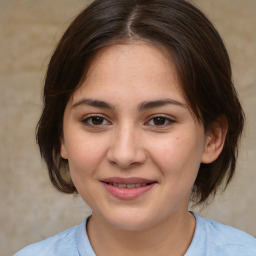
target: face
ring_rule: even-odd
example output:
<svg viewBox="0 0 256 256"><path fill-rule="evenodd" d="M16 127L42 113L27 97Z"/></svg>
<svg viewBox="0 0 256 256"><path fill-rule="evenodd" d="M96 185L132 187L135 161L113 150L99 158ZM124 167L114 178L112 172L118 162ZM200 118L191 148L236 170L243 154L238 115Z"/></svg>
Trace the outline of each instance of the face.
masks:
<svg viewBox="0 0 256 256"><path fill-rule="evenodd" d="M199 167L205 152L205 135L203 126L194 119L180 90L175 69L173 65L161 49L142 42L122 45L115 45L102 49L94 60L90 67L86 78L82 85L77 89L69 101L65 110L63 127L64 133L61 149L62 158L68 159L71 177L79 193L84 200L93 210L93 215L113 226L122 229L137 230L145 228L187 211L190 192L198 172Z"/></svg>

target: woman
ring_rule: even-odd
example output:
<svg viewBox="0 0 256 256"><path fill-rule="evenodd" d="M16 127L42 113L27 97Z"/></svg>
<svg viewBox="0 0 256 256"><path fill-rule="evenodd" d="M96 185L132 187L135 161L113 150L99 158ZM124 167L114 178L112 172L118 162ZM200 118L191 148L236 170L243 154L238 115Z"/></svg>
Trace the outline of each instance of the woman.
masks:
<svg viewBox="0 0 256 256"><path fill-rule="evenodd" d="M232 76L229 58L223 42L214 27L200 11L188 2L179 0L96 0L77 17L64 34L51 59L47 73L44 90L44 109L38 125L37 138L41 153L47 164L51 181L56 188L65 193L78 193L92 209L92 214L80 225L41 242L29 246L17 253L16 256L27 255L98 255L187 255L256 255L256 239L243 232L210 220L203 219L196 214L188 211L188 203L204 204L214 195L221 185L228 185L235 171L238 142L243 129L244 115L232 83Z"/></svg>

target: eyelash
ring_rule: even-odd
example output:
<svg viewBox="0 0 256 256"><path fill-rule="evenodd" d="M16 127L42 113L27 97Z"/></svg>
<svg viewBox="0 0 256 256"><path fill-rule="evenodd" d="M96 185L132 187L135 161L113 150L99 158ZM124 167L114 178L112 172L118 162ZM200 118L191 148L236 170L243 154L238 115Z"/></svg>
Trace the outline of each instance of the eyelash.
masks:
<svg viewBox="0 0 256 256"><path fill-rule="evenodd" d="M164 120L164 124L160 125L152 124L152 126L154 126L158 128L163 128L169 126L175 122L174 120L170 118L163 115L157 115L152 117L149 119L150 120L145 123L148 124L151 122L154 122L155 119L159 118ZM166 123L167 121L167 125Z"/></svg>
<svg viewBox="0 0 256 256"><path fill-rule="evenodd" d="M98 114L92 114L90 115L89 115L82 119L82 123L88 126L95 127L99 127L107 124L101 124L97 125L92 123L89 123L90 121L92 122L92 119L95 118L100 118L104 121L102 122L107 121L108 123L107 125L111 124L107 119L105 116Z"/></svg>
<svg viewBox="0 0 256 256"><path fill-rule="evenodd" d="M88 126L95 127L100 127L106 125L110 125L111 123L105 116L98 114L91 114L82 119L82 123ZM145 124L145 125L154 126L158 128L163 128L168 126L174 123L175 121L172 119L163 115L158 115L151 117ZM100 120L104 123L100 124L93 124L92 121L93 118L100 118ZM157 121L164 121L164 124L157 125L155 124L150 124L150 122L152 122L156 121L157 118L163 119ZM107 122L107 124L105 123L103 122ZM167 125L166 123L167 121Z"/></svg>

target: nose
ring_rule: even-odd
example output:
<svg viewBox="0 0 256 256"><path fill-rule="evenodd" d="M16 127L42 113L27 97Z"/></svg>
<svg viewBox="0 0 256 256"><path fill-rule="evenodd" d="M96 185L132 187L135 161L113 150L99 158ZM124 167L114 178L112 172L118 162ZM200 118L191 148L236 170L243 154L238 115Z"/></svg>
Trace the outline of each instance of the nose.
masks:
<svg viewBox="0 0 256 256"><path fill-rule="evenodd" d="M128 125L117 128L113 135L111 145L107 153L107 159L112 163L123 169L127 169L133 166L139 165L144 163L146 159L146 152L143 147L143 143L141 143L141 139L138 137L142 137L137 133L135 128Z"/></svg>

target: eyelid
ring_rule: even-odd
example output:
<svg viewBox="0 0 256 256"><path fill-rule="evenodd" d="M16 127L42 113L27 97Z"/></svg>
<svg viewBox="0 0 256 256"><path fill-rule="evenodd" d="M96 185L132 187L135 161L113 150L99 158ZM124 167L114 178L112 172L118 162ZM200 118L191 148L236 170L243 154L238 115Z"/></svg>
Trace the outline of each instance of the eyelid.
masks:
<svg viewBox="0 0 256 256"><path fill-rule="evenodd" d="M166 119L168 122L169 120L169 123L164 125L158 125L160 126L154 125L150 125L153 126L154 126L158 128L164 128L171 125L172 124L176 122L174 118L171 118L171 117L164 114L155 114L157 115L150 116L146 122L145 124L147 125L149 122L155 118L159 118L158 117Z"/></svg>
<svg viewBox="0 0 256 256"><path fill-rule="evenodd" d="M97 117L101 117L108 122L107 126L108 125L112 123L108 120L110 119L104 115L100 114L90 114L83 116L83 118L81 120L82 123L88 126L96 127L99 126L99 127L107 124L97 125L91 125L87 123L86 123L90 118Z"/></svg>

